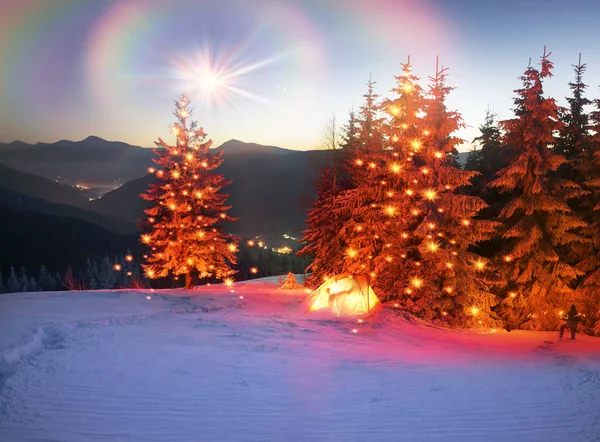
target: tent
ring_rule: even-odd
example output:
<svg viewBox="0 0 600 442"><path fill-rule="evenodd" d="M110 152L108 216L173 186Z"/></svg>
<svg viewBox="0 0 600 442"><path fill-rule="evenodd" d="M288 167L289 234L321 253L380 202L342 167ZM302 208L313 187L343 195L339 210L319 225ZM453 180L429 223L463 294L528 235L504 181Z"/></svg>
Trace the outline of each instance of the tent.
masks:
<svg viewBox="0 0 600 442"><path fill-rule="evenodd" d="M373 290L369 285L367 275L361 275L341 274L328 279L304 300L309 306L307 311L316 311L328 308L337 316L348 316L364 314L368 312L380 302Z"/></svg>

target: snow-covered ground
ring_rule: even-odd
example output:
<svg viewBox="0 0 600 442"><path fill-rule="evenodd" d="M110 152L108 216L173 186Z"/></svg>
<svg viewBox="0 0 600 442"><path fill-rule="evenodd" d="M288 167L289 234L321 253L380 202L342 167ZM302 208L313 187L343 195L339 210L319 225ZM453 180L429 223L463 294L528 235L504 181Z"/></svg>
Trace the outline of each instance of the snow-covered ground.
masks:
<svg viewBox="0 0 600 442"><path fill-rule="evenodd" d="M304 290L279 290L275 284L265 280L235 285L234 292L221 285L196 290L63 292L0 295L0 441L246 441L392 440L397 441L600 441L600 339L579 335L577 341L556 342L556 333L441 330L404 317L398 310L387 306L358 324L356 319L335 319L324 313L303 313Z"/></svg>

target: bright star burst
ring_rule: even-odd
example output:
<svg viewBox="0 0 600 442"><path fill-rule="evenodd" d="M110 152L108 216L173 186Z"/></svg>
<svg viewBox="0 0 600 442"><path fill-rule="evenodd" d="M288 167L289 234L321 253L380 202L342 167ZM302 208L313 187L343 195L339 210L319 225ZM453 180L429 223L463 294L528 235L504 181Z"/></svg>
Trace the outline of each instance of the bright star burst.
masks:
<svg viewBox="0 0 600 442"><path fill-rule="evenodd" d="M204 100L208 105L236 104L239 100L246 100L266 103L270 103L267 99L246 89L251 75L280 57L273 57L253 62L237 61L238 52L234 51L230 54L216 56L208 47L195 57L175 60L172 64L175 71L175 76L179 86L193 95L198 94L199 98Z"/></svg>

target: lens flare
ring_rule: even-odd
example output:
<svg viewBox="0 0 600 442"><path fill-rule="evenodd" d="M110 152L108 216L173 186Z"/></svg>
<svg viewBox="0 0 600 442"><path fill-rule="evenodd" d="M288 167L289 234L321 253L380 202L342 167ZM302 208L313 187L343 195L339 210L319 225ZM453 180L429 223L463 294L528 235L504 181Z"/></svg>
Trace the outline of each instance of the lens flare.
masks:
<svg viewBox="0 0 600 442"><path fill-rule="evenodd" d="M234 50L229 54L215 54L207 47L195 56L175 59L171 61L175 79L179 86L188 91L192 95L196 95L208 105L236 104L241 100L260 102L270 104L269 100L249 90L252 74L282 57L275 56L252 62L237 59L238 51Z"/></svg>

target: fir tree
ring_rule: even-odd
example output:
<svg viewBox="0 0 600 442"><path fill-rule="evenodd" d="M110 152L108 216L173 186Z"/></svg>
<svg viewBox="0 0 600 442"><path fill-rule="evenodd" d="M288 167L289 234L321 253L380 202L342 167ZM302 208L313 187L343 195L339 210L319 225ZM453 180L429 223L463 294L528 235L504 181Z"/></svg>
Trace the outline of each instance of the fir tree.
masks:
<svg viewBox="0 0 600 442"><path fill-rule="evenodd" d="M482 191L487 184L494 179L495 174L507 165L504 156L501 141L501 133L499 128L496 123L496 114L489 107L486 111L485 122L479 127L480 135L473 140L474 145L479 148L469 153L465 167L466 170L475 171L479 173L471 179L472 187L469 193L473 195L481 195ZM489 203L486 198L483 199Z"/></svg>
<svg viewBox="0 0 600 442"><path fill-rule="evenodd" d="M6 287L5 289L4 283L2 271L1 267L0 270L0 293L5 293L6 291Z"/></svg>
<svg viewBox="0 0 600 442"><path fill-rule="evenodd" d="M587 225L581 229L581 233L588 241L570 249L569 258L577 262L576 268L585 274L580 278L577 289L583 300L582 310L587 315L588 319L586 326L590 332L600 335L600 100L594 100L594 109L589 115L589 131L582 148L571 162L575 170L576 176L582 187L587 193L577 201L576 211Z"/></svg>
<svg viewBox="0 0 600 442"><path fill-rule="evenodd" d="M374 275L376 268L374 259L381 253L385 245L383 236L379 235L385 227L380 223L372 223L375 212L379 213L382 209L380 203L385 197L379 180L387 157L392 154L385 152L386 144L379 95L374 92L375 82L370 79L367 85L367 92L364 96L364 103L359 110L355 140L349 153L347 166L352 175L352 185L337 196L334 212L343 222L342 228L338 230L343 248L337 262L341 267L337 273L346 272L360 274Z"/></svg>
<svg viewBox="0 0 600 442"><path fill-rule="evenodd" d="M559 111L554 99L543 97L543 80L550 77L553 66L545 49L539 71L530 65L522 77L523 87L515 91L515 118L501 122L505 135L505 143L515 155L510 164L498 173L498 178L490 184L504 193L510 193L510 198L500 212L500 220L504 223L498 232L505 240L498 258L498 278L495 282L497 293L503 301L496 308L508 327L553 328L558 324L558 312L577 300L576 294L569 285L582 273L560 259L559 249L584 240L571 231L586 225L573 216L567 202L571 198L579 196L580 191L575 183L562 179L557 179L553 174L565 161L564 157L556 154L550 148L556 144L554 133L564 128L558 117Z"/></svg>
<svg viewBox="0 0 600 442"><path fill-rule="evenodd" d="M111 261L106 255L100 266L98 280L98 289L113 289L116 287L117 281L115 270Z"/></svg>
<svg viewBox="0 0 600 442"><path fill-rule="evenodd" d="M340 194L354 186L347 164L353 151L359 147L361 127L355 113L352 110L342 136L343 142L341 151L338 156L341 161L333 159L321 167L315 185L317 197L307 214L307 228L301 241L305 246L295 254L313 258L306 269L310 274L305 282L309 286L316 286L329 277L341 272L343 268L343 256L346 243L340 233L347 219L339 212ZM368 92L373 95L372 83Z"/></svg>
<svg viewBox="0 0 600 442"><path fill-rule="evenodd" d="M36 280L34 276L30 276L29 278L28 285L28 290L31 291L40 291L40 289L39 285Z"/></svg>
<svg viewBox="0 0 600 442"><path fill-rule="evenodd" d="M10 293L14 293L21 292L21 286L18 278L15 271L14 266L11 265L9 272L9 275L8 280L6 286L8 292Z"/></svg>
<svg viewBox="0 0 600 442"><path fill-rule="evenodd" d="M83 271L82 280L86 286L88 290L98 290L98 267L95 261L93 263L89 258L86 260L86 264Z"/></svg>
<svg viewBox="0 0 600 442"><path fill-rule="evenodd" d="M584 107L593 103L589 99L585 97L585 90L587 86L583 81L583 75L586 69L586 65L581 63L581 53L578 64L573 66L575 73L575 81L568 84L572 92L572 96L566 98L569 104L569 108L563 112L562 119L564 124L560 131L560 136L556 145L556 153L565 157L568 161L572 160L585 151L589 136L588 128L589 124L589 119ZM577 174L571 173L567 173L565 177L571 179L575 179ZM561 169L574 170L569 167L562 167Z"/></svg>
<svg viewBox="0 0 600 442"><path fill-rule="evenodd" d="M24 267L22 266L20 270L19 279L20 292L29 292L30 290L29 283L29 279L27 275Z"/></svg>
<svg viewBox="0 0 600 442"><path fill-rule="evenodd" d="M221 188L229 184L222 175L211 172L222 163L222 151L210 152L211 141L205 141L207 134L194 122L190 122L191 112L188 99L184 95L175 104L177 121L171 128L178 142L172 146L159 139L156 144L160 149L155 150L158 157L153 160L160 166L154 172L159 180L158 184L152 184L147 192L141 196L152 203L152 207L146 210L149 233L142 235L142 241L149 246L149 256L144 267L148 278L165 277L169 274L186 276L186 288L193 288L192 274L197 271L201 278L213 276L220 278L233 274L231 267L236 261L236 248L235 239L223 231L222 222L235 220L226 214L230 207L225 205L228 195L220 192Z"/></svg>
<svg viewBox="0 0 600 442"><path fill-rule="evenodd" d="M339 234L344 222L343 218L335 212L339 191L332 188L333 176L333 168L327 164L320 172L315 184L317 198L307 213L307 228L301 241L305 246L297 252L297 256L308 256L313 257L306 271L311 273L306 282L309 286L316 286L329 277L342 271L342 256L345 243ZM265 269L264 264L260 267Z"/></svg>
<svg viewBox="0 0 600 442"><path fill-rule="evenodd" d="M45 291L52 291L56 290L56 282L52 276L48 271L45 265L41 264L38 279L40 290Z"/></svg>
<svg viewBox="0 0 600 442"><path fill-rule="evenodd" d="M404 207L408 208L407 226L400 236L397 248L404 251L395 265L400 269L402 278L394 283L394 290L401 293L400 302L410 311L424 318L443 321L455 326L494 325L494 318L490 310L493 303L493 298L479 273L485 265L484 261L469 250L475 243L487 239L493 234L495 222L473 219L487 205L480 198L461 194L461 188L470 185L470 180L475 173L458 169L455 159L456 146L463 141L455 136L455 132L464 125L459 113L446 109L446 98L452 89L446 85L446 69L436 67L436 75L432 77L427 99L423 103L423 120L415 124L414 138L411 142L406 171L402 173L408 186L404 191Z"/></svg>

